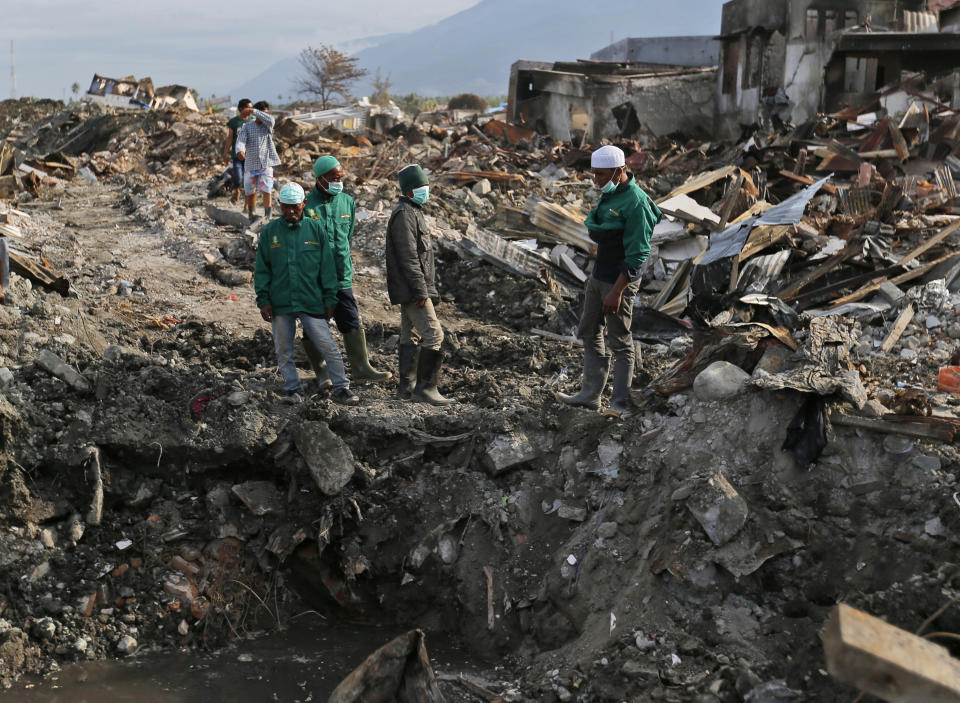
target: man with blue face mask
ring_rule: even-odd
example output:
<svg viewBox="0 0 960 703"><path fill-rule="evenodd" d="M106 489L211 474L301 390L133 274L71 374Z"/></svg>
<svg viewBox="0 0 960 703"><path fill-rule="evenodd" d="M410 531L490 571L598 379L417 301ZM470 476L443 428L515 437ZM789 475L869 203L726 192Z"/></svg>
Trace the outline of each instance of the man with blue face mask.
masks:
<svg viewBox="0 0 960 703"><path fill-rule="evenodd" d="M392 380L392 373L375 370L369 362L365 335L352 285L354 270L350 249L355 227L355 202L351 195L344 191L344 168L333 155L324 155L317 159L313 167L315 186L305 201L304 217L317 221L325 232L332 249L339 279L334 319L343 339L352 379L356 383L383 382ZM307 337L303 337L303 345L321 387L328 386L331 382L322 357Z"/></svg>
<svg viewBox="0 0 960 703"><path fill-rule="evenodd" d="M585 223L590 237L598 246L596 259L586 287L584 303L577 335L585 342L582 389L575 395L556 393L557 399L569 405L599 410L601 395L607 380L610 358L606 352L608 346L613 356L613 391L607 416L622 417L631 409L630 390L634 373L635 349L631 331L634 302L641 284L641 267L648 257L653 229L662 217L661 211L637 184L633 175L626 172L624 151L609 144L598 149L592 154L591 163L595 184L601 188L601 195L596 207L589 213Z"/></svg>
<svg viewBox="0 0 960 703"><path fill-rule="evenodd" d="M386 236L386 264L388 291L391 304L401 306L401 329L398 350L399 363L398 397L441 406L454 402L440 395L437 386L443 358L441 350L443 333L432 302L438 295L435 279L435 262L429 233L422 209L429 197L429 186L426 174L419 165L413 164L401 169L398 174L401 197L389 220Z"/></svg>

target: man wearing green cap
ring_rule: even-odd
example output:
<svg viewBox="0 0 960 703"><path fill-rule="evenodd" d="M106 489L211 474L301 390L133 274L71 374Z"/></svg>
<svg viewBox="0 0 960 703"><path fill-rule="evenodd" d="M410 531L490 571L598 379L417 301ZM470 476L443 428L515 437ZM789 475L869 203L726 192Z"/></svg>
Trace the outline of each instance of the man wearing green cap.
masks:
<svg viewBox="0 0 960 703"><path fill-rule="evenodd" d="M398 175L399 184L402 195L389 220L386 236L386 263L388 292L391 304L401 306L401 329L398 349L399 361L398 396L435 405L447 405L453 402L440 394L437 387L442 363L441 345L443 340L443 333L434 308L433 299L439 297L436 286L434 256L422 207L429 197L428 177L419 165L414 164L401 169Z"/></svg>
<svg viewBox="0 0 960 703"><path fill-rule="evenodd" d="M255 269L255 285L257 305L264 320L271 323L280 373L283 379L283 390L286 395L300 397L302 388L293 355L296 324L299 319L304 332L325 359L334 388L333 397L336 402L349 405L358 403L359 399L349 388L342 360L327 323L337 302L338 280L334 256L324 232L317 221L303 217L305 195L302 188L293 182L282 188L279 198L282 217L269 222L260 232Z"/></svg>
<svg viewBox="0 0 960 703"><path fill-rule="evenodd" d="M355 225L355 203L353 197L343 190L344 168L333 155L324 155L317 159L313 167L316 183L306 200L305 216L319 223L326 235L333 252L338 278L337 302L333 317L342 335L354 382L383 382L392 380L392 374L374 369L369 362L364 330L361 323L358 306L352 287L354 269L351 257L350 247ZM303 341L305 350L321 386L329 382L322 358L308 338L304 337Z"/></svg>

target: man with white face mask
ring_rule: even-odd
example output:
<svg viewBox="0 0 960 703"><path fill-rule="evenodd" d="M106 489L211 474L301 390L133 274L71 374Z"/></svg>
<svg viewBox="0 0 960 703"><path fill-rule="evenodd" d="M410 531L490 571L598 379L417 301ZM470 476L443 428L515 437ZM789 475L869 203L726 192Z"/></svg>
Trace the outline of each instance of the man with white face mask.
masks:
<svg viewBox="0 0 960 703"><path fill-rule="evenodd" d="M591 239L598 244L597 257L587 284L583 309L577 335L584 341L584 364L582 389L575 395L556 393L557 399L569 405L599 410L601 395L607 381L610 357L606 352L607 346L613 357L613 391L607 416L622 417L631 409L630 390L634 373L635 351L631 330L633 306L641 281L641 267L648 257L653 229L663 216L659 209L625 169L625 154L620 148L609 145L596 149L591 158L593 177L602 192L596 207L590 212L585 222ZM605 345L604 326L607 338Z"/></svg>
<svg viewBox="0 0 960 703"><path fill-rule="evenodd" d="M391 304L401 306L401 328L398 349L398 397L439 406L454 402L440 395L437 387L443 356L441 349L443 332L434 308L434 299L438 298L435 275L435 264L431 239L422 209L429 197L429 187L427 175L419 165L413 164L399 170L398 179L401 196L391 215L387 228L385 247L388 293Z"/></svg>
<svg viewBox="0 0 960 703"><path fill-rule="evenodd" d="M374 369L369 362L365 335L353 289L354 268L351 255L351 242L355 227L355 201L344 189L344 168L333 155L322 155L314 163L315 186L308 195L305 204L304 216L318 222L325 233L332 249L338 274L337 301L333 318L343 337L345 351L350 367L351 379L356 383L386 382L392 380L392 374ZM321 388L331 384L328 371L318 350L306 336L301 340Z"/></svg>

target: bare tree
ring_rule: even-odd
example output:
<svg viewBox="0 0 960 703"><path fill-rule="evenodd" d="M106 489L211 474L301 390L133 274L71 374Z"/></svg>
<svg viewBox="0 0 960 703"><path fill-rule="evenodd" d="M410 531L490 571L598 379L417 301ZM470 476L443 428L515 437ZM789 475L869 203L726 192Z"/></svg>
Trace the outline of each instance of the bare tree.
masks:
<svg viewBox="0 0 960 703"><path fill-rule="evenodd" d="M308 47L299 54L298 59L307 76L296 79L294 86L299 93L317 98L321 101L322 109L328 109L332 96L339 95L345 101L349 101L351 83L367 75L368 71L357 66L357 59L326 45L321 45L317 48Z"/></svg>
<svg viewBox="0 0 960 703"><path fill-rule="evenodd" d="M392 86L392 82L389 74L383 79L380 67L378 67L374 78L372 82L373 91L370 97L370 102L375 105L384 106L389 105L390 99L389 91Z"/></svg>

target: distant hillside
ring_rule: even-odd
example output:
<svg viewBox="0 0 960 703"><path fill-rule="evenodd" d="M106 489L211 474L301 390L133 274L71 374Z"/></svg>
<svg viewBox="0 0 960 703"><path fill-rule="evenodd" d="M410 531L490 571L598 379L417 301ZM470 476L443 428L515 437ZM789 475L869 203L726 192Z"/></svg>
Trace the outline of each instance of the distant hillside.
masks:
<svg viewBox="0 0 960 703"><path fill-rule="evenodd" d="M399 94L446 95L467 92L489 95L507 93L510 64L519 59L552 61L584 58L615 40L633 36L673 36L715 34L719 32L722 0L683 0L671 6L651 0L606 0L601 3L588 3L581 0L484 0L475 6L439 22L412 32L382 37L378 43L355 53L361 64L373 74L378 66L393 82L391 92ZM254 97L292 93L289 77L299 69L295 56L281 61L230 94ZM369 85L357 85L357 93L369 92Z"/></svg>

